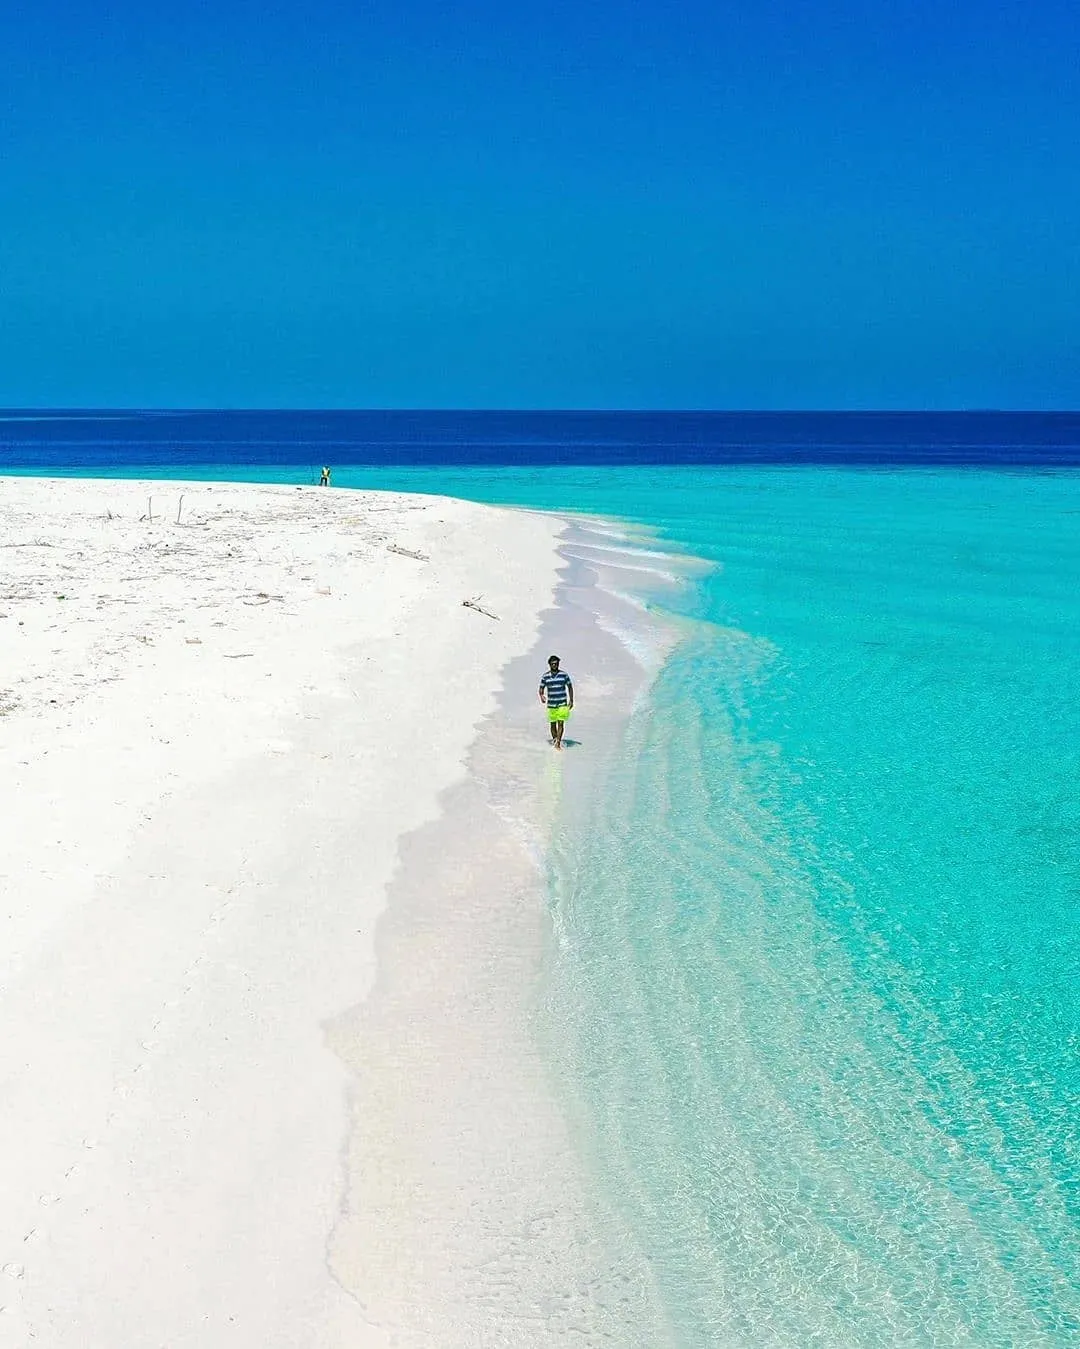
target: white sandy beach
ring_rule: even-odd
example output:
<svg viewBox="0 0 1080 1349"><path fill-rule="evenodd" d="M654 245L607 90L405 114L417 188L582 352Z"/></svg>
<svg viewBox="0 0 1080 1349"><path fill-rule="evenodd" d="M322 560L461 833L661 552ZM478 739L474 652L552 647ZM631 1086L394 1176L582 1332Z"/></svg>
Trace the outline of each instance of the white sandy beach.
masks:
<svg viewBox="0 0 1080 1349"><path fill-rule="evenodd" d="M344 1064L326 1044L324 1023L362 1000L375 970L373 936L403 835L438 816L440 793L460 779L477 722L493 707L503 665L528 650L554 591L558 519L434 498L287 487L0 478L0 783L0 1345L92 1349L353 1346L390 1344L333 1276L326 1252L343 1200L350 1085ZM462 605L475 596L498 620Z"/></svg>

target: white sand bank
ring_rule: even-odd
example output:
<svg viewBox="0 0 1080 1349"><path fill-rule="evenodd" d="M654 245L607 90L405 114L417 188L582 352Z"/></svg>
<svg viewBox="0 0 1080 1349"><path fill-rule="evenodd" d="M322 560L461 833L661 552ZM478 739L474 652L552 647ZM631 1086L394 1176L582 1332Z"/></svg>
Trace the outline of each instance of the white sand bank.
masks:
<svg viewBox="0 0 1080 1349"><path fill-rule="evenodd" d="M110 1349L376 1345L384 1342L328 1270L325 1249L341 1204L348 1110L346 1070L325 1044L323 1022L361 999L373 976L373 930L403 834L437 815L439 792L461 776L475 725L492 707L502 665L528 648L554 589L556 520L442 499L280 487L0 478L0 1245L0 1344ZM499 622L461 606L481 594ZM390 544L431 555L425 562L388 551Z"/></svg>

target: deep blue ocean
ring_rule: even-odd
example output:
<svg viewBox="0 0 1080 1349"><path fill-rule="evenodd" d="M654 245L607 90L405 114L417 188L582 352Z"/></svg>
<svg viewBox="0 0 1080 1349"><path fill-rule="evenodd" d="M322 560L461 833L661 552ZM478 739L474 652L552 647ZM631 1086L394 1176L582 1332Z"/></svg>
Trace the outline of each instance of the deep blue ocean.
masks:
<svg viewBox="0 0 1080 1349"><path fill-rule="evenodd" d="M283 412L43 411L10 409L0 412L0 469L82 473L139 472L176 476L182 469L250 469L263 478L275 471L315 472L326 461L337 467L408 466L486 466L716 464L823 464L873 466L1080 467L1080 413L770 413L327 411Z"/></svg>
<svg viewBox="0 0 1080 1349"><path fill-rule="evenodd" d="M570 939L560 969L567 1071L591 1106L588 1148L598 1181L638 1234L676 1343L687 1346L1047 1346L1080 1343L1080 414L515 414L403 413L8 413L0 424L0 471L312 482L325 462L336 485L412 490L612 516L650 528L658 548L708 559L711 571L650 601L677 613L683 633L610 770L576 849L553 864L553 899Z"/></svg>

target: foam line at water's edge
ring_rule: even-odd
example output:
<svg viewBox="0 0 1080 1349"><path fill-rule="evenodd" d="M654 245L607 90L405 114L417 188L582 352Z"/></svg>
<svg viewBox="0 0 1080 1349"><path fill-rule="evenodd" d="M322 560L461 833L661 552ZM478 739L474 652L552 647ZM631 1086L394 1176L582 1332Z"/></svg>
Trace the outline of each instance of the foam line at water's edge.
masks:
<svg viewBox="0 0 1080 1349"><path fill-rule="evenodd" d="M592 562L573 556L574 523L567 522L559 593L532 650L506 667L498 711L483 723L469 756L469 778L445 796L441 818L401 843L401 864L379 932L379 976L373 995L334 1024L330 1039L358 1081L358 1106L350 1148L350 1203L333 1241L334 1270L403 1345L438 1343L448 1349L487 1343L528 1346L617 1343L627 1349L655 1349L671 1341L634 1233L598 1194L580 1154L565 1094L556 1088L559 1069L537 1038L536 1011L558 937L548 902L548 857L562 845L564 819L582 812L670 635L654 616L604 589ZM562 755L552 752L536 697L536 681L550 650L558 650L575 679L577 702Z"/></svg>

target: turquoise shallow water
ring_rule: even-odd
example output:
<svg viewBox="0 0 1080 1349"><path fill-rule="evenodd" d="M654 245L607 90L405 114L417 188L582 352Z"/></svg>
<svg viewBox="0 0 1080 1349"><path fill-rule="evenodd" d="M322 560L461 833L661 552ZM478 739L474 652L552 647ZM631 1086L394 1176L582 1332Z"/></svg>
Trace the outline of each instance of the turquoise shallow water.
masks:
<svg viewBox="0 0 1080 1349"><path fill-rule="evenodd" d="M595 1123L593 1159L644 1235L681 1344L1069 1344L1080 1331L1077 1159L1077 778L1080 738L1076 713L1080 482L1065 478L742 472L653 486L647 513L668 537L723 567L684 598L691 633L663 671L578 844L564 850L554 876L567 944L553 1013L571 1039Z"/></svg>
<svg viewBox="0 0 1080 1349"><path fill-rule="evenodd" d="M485 500L616 515L654 528L664 547L711 560L711 573L651 602L680 616L684 633L583 817L565 821L552 856L551 893L562 938L552 971L547 1028L561 1047L557 1073L598 1183L626 1215L651 1263L674 1341L685 1346L1071 1345L1080 1337L1080 1196L1077 1191L1080 1010L1077 907L1080 896L1080 474L957 470L871 471L849 468L638 468L618 469L341 469L337 484L446 492Z"/></svg>

